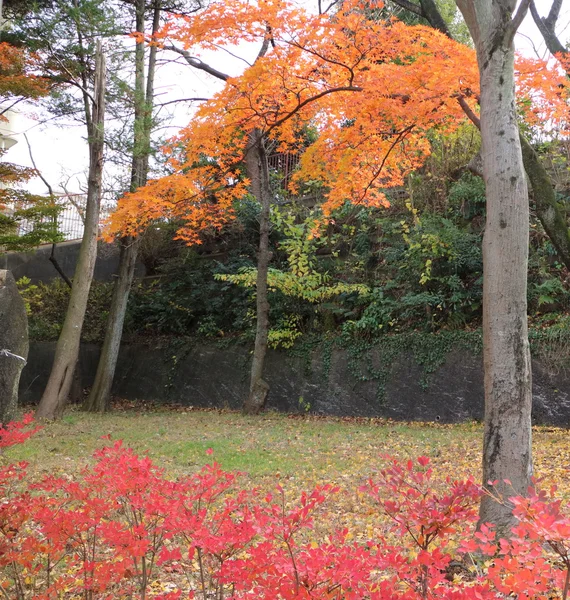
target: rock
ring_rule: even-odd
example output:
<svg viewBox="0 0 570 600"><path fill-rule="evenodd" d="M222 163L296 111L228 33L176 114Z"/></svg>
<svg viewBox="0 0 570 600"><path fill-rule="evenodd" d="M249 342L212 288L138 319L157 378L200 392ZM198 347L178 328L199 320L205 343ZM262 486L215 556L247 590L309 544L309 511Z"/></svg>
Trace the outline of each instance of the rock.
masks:
<svg viewBox="0 0 570 600"><path fill-rule="evenodd" d="M24 303L20 295L13 277L10 271L0 270L0 423L7 423L15 417L18 400L18 387L21 373L28 355L28 333L27 316Z"/></svg>

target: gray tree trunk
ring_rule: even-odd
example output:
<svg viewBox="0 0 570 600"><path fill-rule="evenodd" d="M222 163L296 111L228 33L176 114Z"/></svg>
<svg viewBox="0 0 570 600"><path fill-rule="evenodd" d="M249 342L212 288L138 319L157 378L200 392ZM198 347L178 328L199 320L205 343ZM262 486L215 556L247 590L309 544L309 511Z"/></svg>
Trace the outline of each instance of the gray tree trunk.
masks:
<svg viewBox="0 0 570 600"><path fill-rule="evenodd" d="M110 409L111 391L119 353L126 310L136 264L138 241L128 236L120 241L121 246L118 277L115 284L107 324L106 333L98 364L94 383L84 403L84 410L92 412L105 412Z"/></svg>
<svg viewBox="0 0 570 600"><path fill-rule="evenodd" d="M105 412L110 410L112 385L116 368L130 291L132 286L139 247L139 240L129 236L120 240L121 248L117 281L114 288L104 342L93 386L84 404L84 409L93 412ZM131 192L146 184L148 175L154 92L154 81L156 66L157 46L151 46L145 90L145 42L141 40L135 47L135 95L134 138L131 175ZM136 0L136 30L142 34L145 30L145 0ZM152 32L156 33L160 24L160 10L161 2L157 0L154 7Z"/></svg>
<svg viewBox="0 0 570 600"><path fill-rule="evenodd" d="M26 309L11 272L4 270L0 270L0 321L3 325L0 334L0 426L15 419L18 400L18 387L21 373L28 355L28 329Z"/></svg>
<svg viewBox="0 0 570 600"><path fill-rule="evenodd" d="M555 249L563 263L570 269L570 232L564 211L559 206L554 187L550 177L539 157L528 141L521 135L520 137L525 170L528 176L533 192L536 214Z"/></svg>
<svg viewBox="0 0 570 600"><path fill-rule="evenodd" d="M487 207L486 226L483 244L484 283L483 300L483 329L485 388L485 424L483 454L483 485L487 487L489 481L498 482L489 490L503 495L526 494L532 473L531 436L531 369L527 327L527 305L528 231L529 221L528 194L515 109L514 56L513 37L523 12L512 18L517 0L456 0L475 42L480 73L481 93L481 125L483 170L486 187ZM480 522L493 522L501 534L508 533L514 521L508 502L497 502L490 496L483 496L480 509Z"/></svg>
<svg viewBox="0 0 570 600"><path fill-rule="evenodd" d="M255 154L257 160L256 175L252 180L259 191L260 195L258 199L261 205L261 209L259 217L260 233L257 263L256 296L256 332L251 372L249 394L244 403L243 410L245 414L257 414L263 410L269 390L269 386L263 378L264 364L268 346L269 316L268 287L267 283L269 264L271 257L269 245L271 192L270 187L267 154L263 135L255 130L251 135L248 154Z"/></svg>
<svg viewBox="0 0 570 600"><path fill-rule="evenodd" d="M92 118L88 119L89 167L87 201L83 239L73 281L72 290L66 315L56 349L52 371L36 412L36 417L52 420L61 416L67 402L79 353L80 338L97 254L97 242L100 210L104 141L105 85L105 62L100 43L97 48Z"/></svg>

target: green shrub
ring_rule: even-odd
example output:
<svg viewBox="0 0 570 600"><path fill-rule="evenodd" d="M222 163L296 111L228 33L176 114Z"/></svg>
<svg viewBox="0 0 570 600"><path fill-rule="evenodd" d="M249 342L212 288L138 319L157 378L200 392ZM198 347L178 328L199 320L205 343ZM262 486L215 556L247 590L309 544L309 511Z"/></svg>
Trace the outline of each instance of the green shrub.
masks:
<svg viewBox="0 0 570 600"><path fill-rule="evenodd" d="M30 339L42 341L53 341L58 339L64 321L70 295L70 288L60 279L56 279L49 283L32 284L30 280L24 277L18 281L18 287L26 305ZM82 341L97 343L104 339L105 329L112 292L112 284L108 283L92 282L82 334Z"/></svg>

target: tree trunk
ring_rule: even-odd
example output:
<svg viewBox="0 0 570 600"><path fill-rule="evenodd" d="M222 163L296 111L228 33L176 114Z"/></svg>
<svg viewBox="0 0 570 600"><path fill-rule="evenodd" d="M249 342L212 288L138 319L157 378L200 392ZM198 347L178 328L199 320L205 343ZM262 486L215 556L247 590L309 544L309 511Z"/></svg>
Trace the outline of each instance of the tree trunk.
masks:
<svg viewBox="0 0 570 600"><path fill-rule="evenodd" d="M105 64L100 42L97 48L92 120L88 120L89 164L87 202L84 232L67 312L60 336L57 344L52 371L36 413L36 417L53 420L61 416L68 398L79 353L80 338L96 259L101 193L104 141L105 85Z"/></svg>
<svg viewBox="0 0 570 600"><path fill-rule="evenodd" d="M105 412L110 409L111 389L114 377L120 346L129 293L133 279L137 256L138 241L130 237L121 239L121 248L118 277L114 287L105 337L94 382L89 394L85 401L83 409L92 412Z"/></svg>
<svg viewBox="0 0 570 600"><path fill-rule="evenodd" d="M132 286L140 241L129 236L120 240L121 248L118 271L118 277L114 288L104 342L93 386L84 404L84 410L92 412L105 412L110 409L111 389L116 368L130 291ZM153 45L150 49L146 90L145 86L144 41L136 43L135 56L135 85L134 138L131 173L131 192L146 184L148 175L153 102L157 47ZM136 29L140 34L145 32L145 0L137 0L136 9ZM153 15L153 35L158 30L160 23L160 0L156 0Z"/></svg>
<svg viewBox="0 0 570 600"><path fill-rule="evenodd" d="M539 157L526 139L521 135L521 144L525 169L532 187L537 216L563 263L570 269L570 232L565 215L558 205L555 190L549 175Z"/></svg>
<svg viewBox="0 0 570 600"><path fill-rule="evenodd" d="M260 132L254 131L251 135L251 139L248 149L248 153L254 153L257 157L257 172L259 176L259 183L261 211L259 216L260 232L257 266L256 295L256 333L251 372L249 395L244 403L243 410L245 414L258 414L264 407L269 390L269 386L263 379L263 372L268 343L269 319L268 287L267 283L269 264L271 257L269 246L271 192L269 182L268 164L264 138Z"/></svg>
<svg viewBox="0 0 570 600"><path fill-rule="evenodd" d="M511 19L515 4L515 0L457 0L474 40L480 69L481 93L481 125L483 170L486 187L487 206L486 226L483 243L484 288L483 293L483 331L485 386L485 424L483 454L483 484L494 494L501 494L506 502L498 502L489 495L483 497L480 509L480 522L494 523L501 535L508 534L514 521L507 498L511 495L526 494L532 473L531 436L531 369L527 327L527 307L528 229L529 221L528 192L524 170L515 107L514 66L514 47L512 42L518 19ZM489 481L497 483L489 487Z"/></svg>

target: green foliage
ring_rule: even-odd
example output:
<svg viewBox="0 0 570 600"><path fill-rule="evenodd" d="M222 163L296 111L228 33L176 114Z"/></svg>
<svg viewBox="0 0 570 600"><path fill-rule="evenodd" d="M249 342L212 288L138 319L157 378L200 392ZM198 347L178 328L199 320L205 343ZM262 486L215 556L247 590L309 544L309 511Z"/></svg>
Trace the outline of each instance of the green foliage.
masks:
<svg viewBox="0 0 570 600"><path fill-rule="evenodd" d="M20 293L24 300L28 314L28 324L30 338L36 340L57 340L61 331L70 295L70 288L60 279L56 279L48 284L44 283L32 284L30 280L24 277L17 282ZM112 284L94 282L91 287L82 335L82 341L94 343L103 341L112 291Z"/></svg>
<svg viewBox="0 0 570 600"><path fill-rule="evenodd" d="M429 137L431 146L431 153L421 170L412 173L408 179L408 189L412 203L421 213L430 212L445 214L454 208L450 204L450 188L454 187L457 177L464 178L475 177L465 172L466 166L480 148L480 134L472 124L466 124L448 136L433 132Z"/></svg>
<svg viewBox="0 0 570 600"><path fill-rule="evenodd" d="M377 397L380 402L384 399L385 388L396 360L403 355L412 356L415 361L422 369L423 374L420 383L423 387L429 386L429 376L445 363L448 353L452 350L463 348L475 353L481 352L482 344L480 331L442 331L437 334L429 334L416 332L394 335L385 335L372 341L358 340L346 338L339 341L340 346L346 349L349 356L348 367L351 374L357 381L375 381L377 386ZM380 360L373 359L375 354L380 355Z"/></svg>
<svg viewBox="0 0 570 600"><path fill-rule="evenodd" d="M485 206L485 187L483 179L468 172L464 172L458 181L457 181L450 187L448 196L450 205L454 211L462 215L466 219L470 221L476 217L484 216Z"/></svg>
<svg viewBox="0 0 570 600"><path fill-rule="evenodd" d="M296 315L289 315L281 318L275 326L271 328L268 334L268 343L271 348L276 348L281 347L287 349L293 347L294 343L302 334L299 328L300 320L300 316Z"/></svg>
<svg viewBox="0 0 570 600"><path fill-rule="evenodd" d="M541 360L544 365L552 372L557 372L561 370L570 368L570 315L566 314L562 314L550 313L537 320L529 330L529 338L532 355Z"/></svg>
<svg viewBox="0 0 570 600"><path fill-rule="evenodd" d="M159 277L148 282L142 282L132 292L129 305L129 332L139 334L184 335L198 333L207 337L221 337L228 334L244 333L250 329L251 323L248 313L252 291L247 289L236 290L231 284L215 277L252 263L247 258L236 256L231 257L224 263L201 257L191 250L185 250L176 258L166 262L159 270Z"/></svg>
<svg viewBox="0 0 570 600"><path fill-rule="evenodd" d="M27 315L30 316L32 311L32 304L37 305L41 302L41 294L37 285L32 284L30 279L27 277L22 277L15 283L18 287L20 295L23 299Z"/></svg>
<svg viewBox="0 0 570 600"><path fill-rule="evenodd" d="M481 242L485 211L485 191L482 179L457 168L479 144L469 127L449 138L432 136L433 154L424 168L412 176L405 189L390 191L392 207L380 210L346 204L322 225L318 207L312 209L300 202L273 209L270 241L272 261L269 271L270 345L294 351L312 335L321 341L329 335L359 344L372 344L394 335L473 331L481 325L482 281ZM253 340L255 320L255 258L259 234L259 204L249 196L235 204L237 220L221 234L215 232L193 251L171 241L175 223L158 224L143 242L143 259L152 278L145 278L132 291L125 330L131 335L195 336L219 340ZM538 222L531 223L528 299L532 323L552 322L570 312L570 279ZM65 289L31 291L43 299L34 301L39 311L47 314L33 317L32 335L44 339L56 337L67 301ZM99 304L88 338L96 340L108 307Z"/></svg>
<svg viewBox="0 0 570 600"><path fill-rule="evenodd" d="M47 197L31 194L21 187L33 174L33 170L4 162L0 162L0 180L6 184L0 191L0 216L0 246L7 251L28 251L43 243L55 243L63 239L58 229L57 217L63 208L56 203L53 197Z"/></svg>

